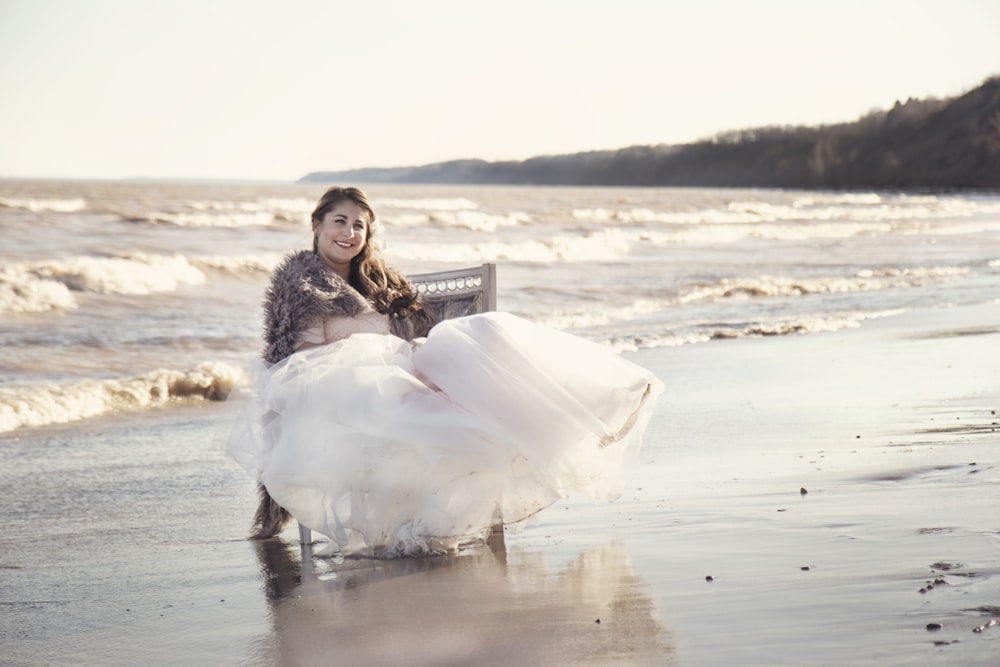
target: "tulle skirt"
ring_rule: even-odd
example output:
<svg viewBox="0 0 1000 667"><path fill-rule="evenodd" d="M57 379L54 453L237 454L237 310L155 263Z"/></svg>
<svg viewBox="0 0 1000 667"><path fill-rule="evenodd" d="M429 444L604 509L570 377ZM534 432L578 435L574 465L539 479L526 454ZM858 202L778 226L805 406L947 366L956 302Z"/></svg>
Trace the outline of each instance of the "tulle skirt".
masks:
<svg viewBox="0 0 1000 667"><path fill-rule="evenodd" d="M389 556L446 551L486 536L493 525L518 523L575 490L601 502L615 499L620 492L623 460L636 452L662 383L646 370L591 342L502 313L488 313L442 322L422 342L413 345L391 335L357 334L335 343L297 353L269 368L259 367L239 425L229 438L228 452L244 466L256 472L273 498L302 524L329 537L335 550Z"/></svg>

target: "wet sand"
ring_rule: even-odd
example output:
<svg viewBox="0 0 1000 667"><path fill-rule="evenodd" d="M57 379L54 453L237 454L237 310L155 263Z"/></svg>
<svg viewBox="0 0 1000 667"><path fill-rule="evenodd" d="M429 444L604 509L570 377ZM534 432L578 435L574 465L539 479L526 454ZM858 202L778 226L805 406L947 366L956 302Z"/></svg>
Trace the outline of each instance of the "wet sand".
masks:
<svg viewBox="0 0 1000 667"><path fill-rule="evenodd" d="M1000 305L910 313L834 334L727 341L634 353L631 357L655 370L668 385L622 499L602 507L575 498L553 506L497 544L468 549L457 555L396 561L301 559L295 527L274 541L252 542L244 539L254 503L252 483L218 445L219 404L190 406L9 434L0 438L0 480L8 526L0 540L0 662L6 665L588 665L994 665L1000 652L1000 626L986 627L1000 612Z"/></svg>

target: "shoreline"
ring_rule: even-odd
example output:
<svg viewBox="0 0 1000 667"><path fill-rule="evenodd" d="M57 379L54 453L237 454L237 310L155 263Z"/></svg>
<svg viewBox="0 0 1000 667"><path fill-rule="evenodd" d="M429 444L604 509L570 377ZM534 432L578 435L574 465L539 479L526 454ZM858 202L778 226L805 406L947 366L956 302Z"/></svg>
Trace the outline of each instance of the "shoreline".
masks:
<svg viewBox="0 0 1000 667"><path fill-rule="evenodd" d="M995 353L1000 335L1000 305L993 305L914 312L870 322L859 329L781 341L765 340L736 349L701 349L702 354L676 354L694 368L702 362L741 369L732 387L711 392L720 400L720 420L701 431L695 423L674 438L688 438L684 468L670 467L687 507L665 497L680 518L655 524L655 530L669 531L670 550L688 576L663 578L675 605L692 604L696 613L678 612L670 624L691 643L686 652L694 664L925 664L990 664L1000 633L976 635L970 631L1000 611L994 605L1000 586L1000 527L991 508L1000 482L1000 361ZM691 403L673 406L677 417L705 395L699 391ZM719 446L726 437L740 440L740 448ZM925 628L934 622L944 627L932 633ZM918 592L939 578L946 582ZM655 549L642 555L656 560ZM724 642L715 633L724 626Z"/></svg>
<svg viewBox="0 0 1000 667"><path fill-rule="evenodd" d="M322 657L328 664L861 665L993 665L1000 643L1000 626L972 632L1000 614L1000 529L994 505L1000 482L1000 370L1000 304L911 312L828 334L733 340L636 352L626 355L657 372L667 385L621 499L606 506L575 498L556 504L505 537L504 549L472 548L453 556L391 561L315 559L302 568L294 525L275 541L251 542L244 539L254 504L252 482L225 456L214 437L224 410L213 404L158 411L130 420L101 419L0 438L0 479L11 491L8 529L0 538L0 654L13 665L307 664Z"/></svg>

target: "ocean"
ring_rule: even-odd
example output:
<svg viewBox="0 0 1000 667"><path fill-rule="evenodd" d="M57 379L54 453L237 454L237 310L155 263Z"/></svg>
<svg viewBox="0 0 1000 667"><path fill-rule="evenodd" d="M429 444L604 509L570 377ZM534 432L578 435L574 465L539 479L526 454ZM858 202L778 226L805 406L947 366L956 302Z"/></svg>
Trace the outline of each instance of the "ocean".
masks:
<svg viewBox="0 0 1000 667"><path fill-rule="evenodd" d="M623 352L650 347L718 344L721 339L811 334L861 326L868 320L909 310L995 302L1000 294L1000 195L702 189L377 185L367 188L381 223L378 237L389 263L406 274L496 262L499 309L581 335ZM316 184L260 183L0 180L0 434L110 415L125 419L184 403L222 399L261 346L261 299L271 269L284 254L310 244L309 214L324 187Z"/></svg>
<svg viewBox="0 0 1000 667"><path fill-rule="evenodd" d="M551 664L718 665L832 664L845 665L994 665L1000 543L994 500L1000 479L999 395L1000 194L848 193L769 190L370 186L388 262L409 274L495 261L499 308L595 340L652 369L666 384L620 500L603 506L572 496L506 533L504 549L471 548L453 556L396 560L300 558L295 523L276 540L246 540L255 503L253 477L225 454L223 440L238 404L221 400L261 349L261 301L270 270L284 254L310 245L308 215L324 187L313 184L32 181L0 180L0 547L0 654L5 665Z"/></svg>

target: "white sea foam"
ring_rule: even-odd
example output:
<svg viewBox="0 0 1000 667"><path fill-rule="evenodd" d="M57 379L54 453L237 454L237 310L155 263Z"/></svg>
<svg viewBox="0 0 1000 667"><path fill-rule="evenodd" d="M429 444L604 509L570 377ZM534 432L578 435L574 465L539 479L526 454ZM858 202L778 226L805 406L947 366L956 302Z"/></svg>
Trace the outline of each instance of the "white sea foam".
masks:
<svg viewBox="0 0 1000 667"><path fill-rule="evenodd" d="M792 278L765 275L754 278L736 279L726 279L716 282L692 286L682 291L678 303L686 303L737 298L798 296L806 294L825 294L867 291L904 287L915 287L957 278L967 274L969 270L964 267L919 267L899 269L863 270L849 277Z"/></svg>
<svg viewBox="0 0 1000 667"><path fill-rule="evenodd" d="M863 321L882 315L875 314L850 313L838 315L822 315L784 319L747 324L730 328L719 328L711 334L712 339L727 338L739 338L834 332L850 328L858 328Z"/></svg>
<svg viewBox="0 0 1000 667"><path fill-rule="evenodd" d="M0 313L29 313L76 308L76 301L69 289L64 283L39 277L23 265L13 265L0 268Z"/></svg>
<svg viewBox="0 0 1000 667"><path fill-rule="evenodd" d="M240 227L282 225L292 223L306 223L315 205L314 201L304 198L263 198L256 201L189 201L187 206L202 214L185 213L157 214L157 221L186 226Z"/></svg>
<svg viewBox="0 0 1000 667"><path fill-rule="evenodd" d="M461 227L477 231L483 231L492 232L501 227L512 227L523 223L530 222L530 218L527 214L516 212L505 215L490 214L478 211L459 211L451 212L439 211L432 214L427 222L432 225L442 225L452 227Z"/></svg>
<svg viewBox="0 0 1000 667"><path fill-rule="evenodd" d="M901 230L902 235L911 235L953 236L979 234L1000 231L1000 219L994 220L977 220L949 221L936 223L927 222Z"/></svg>
<svg viewBox="0 0 1000 667"><path fill-rule="evenodd" d="M469 229L475 231L491 232L503 227L511 227L530 221L528 214L516 211L502 214L488 213L480 210L477 203L466 198L422 198L410 199L388 198L377 200L374 205L387 225L398 227L421 227L429 225Z"/></svg>
<svg viewBox="0 0 1000 667"><path fill-rule="evenodd" d="M711 333L710 339L743 338L755 338L773 336L798 335L834 332L858 327L866 320L898 314L905 311L895 310L865 313L857 312L806 316L766 321L726 327L719 327Z"/></svg>
<svg viewBox="0 0 1000 667"><path fill-rule="evenodd" d="M642 208L625 210L603 209L574 209L573 218L583 220L631 224L636 223L658 223L675 225L722 224L749 224L787 219L798 220L801 216L790 217L777 215L777 207L762 205L749 209L728 207L724 209L716 208L686 211L658 211ZM766 215L759 209L770 209L770 215Z"/></svg>
<svg viewBox="0 0 1000 667"><path fill-rule="evenodd" d="M619 352L702 343L719 339L756 338L774 336L826 333L859 327L865 321L899 314L906 311L900 309L870 312L850 312L819 314L780 318L750 323L719 323L714 326L654 332L644 332L609 338L604 343Z"/></svg>
<svg viewBox="0 0 1000 667"><path fill-rule="evenodd" d="M638 299L627 305L615 306L604 304L595 309L555 310L547 310L545 314L534 318L539 322L550 327L564 330L577 329L586 329L619 322L629 322L640 316L658 312L668 306L670 302L646 299Z"/></svg>
<svg viewBox="0 0 1000 667"><path fill-rule="evenodd" d="M442 211L475 210L479 208L477 203L466 198L414 198L410 199L398 198L377 198L372 205L380 212L387 208L425 210L423 211Z"/></svg>
<svg viewBox="0 0 1000 667"><path fill-rule="evenodd" d="M130 209L112 209L108 211L130 221L172 225L189 228L235 228L281 226L293 224L306 224L315 203L304 198L262 198L253 201L209 200L189 200L167 209L138 213Z"/></svg>
<svg viewBox="0 0 1000 667"><path fill-rule="evenodd" d="M677 243L694 244L733 243L749 239L788 241L849 238L862 235L876 235L892 232L892 226L887 223L865 223L842 222L836 223L784 224L732 225L718 225L690 226L670 233L648 232L641 234L642 239L662 244Z"/></svg>
<svg viewBox="0 0 1000 667"><path fill-rule="evenodd" d="M933 197L899 197L891 199L874 194L839 195L831 199L814 197L800 197L789 204L758 201L733 201L722 207L676 211L657 211L646 208L617 209L593 208L575 209L572 217L582 220L631 224L656 223L671 225L758 225L763 223L846 222L895 222L920 229L919 223L995 215L1000 214L1000 202L984 201L971 201L959 198ZM978 229L971 226L965 233L973 233Z"/></svg>
<svg viewBox="0 0 1000 667"><path fill-rule="evenodd" d="M879 221L859 222L849 220L824 222L807 222L790 219L784 222L768 221L758 216L744 213L734 215L717 210L705 212L669 214L657 214L650 211L628 212L615 215L606 211L596 212L590 211L584 216L577 211L575 217L581 219L619 221L625 225L625 231L634 239L663 245L680 244L733 243L752 238L766 240L805 240L831 238L848 238L864 234L877 235L893 232L892 223ZM651 221L669 223L673 226L670 230L630 229L631 224Z"/></svg>
<svg viewBox="0 0 1000 667"><path fill-rule="evenodd" d="M658 333L631 334L627 336L614 336L600 342L618 353L638 351L640 349L650 349L676 347L707 342L713 338L711 333L699 331L667 331Z"/></svg>
<svg viewBox="0 0 1000 667"><path fill-rule="evenodd" d="M387 226L398 228L405 228L422 227L427 225L430 219L429 213L393 213L383 219Z"/></svg>
<svg viewBox="0 0 1000 667"><path fill-rule="evenodd" d="M269 273L276 267L283 257L283 253L264 253L266 254L243 255L239 256L209 255L190 257L189 260L192 265L201 269L217 270L232 273L257 273L262 272Z"/></svg>
<svg viewBox="0 0 1000 667"><path fill-rule="evenodd" d="M763 223L752 225L729 224L691 225L669 231L632 231L636 239L661 245L686 244L734 243L748 239L784 241L802 241L828 239L844 239L861 236L877 236L887 234L945 236L978 234L1000 230L1000 220L955 221L950 220L937 223L924 222L903 227L897 223L873 221L869 222L857 222Z"/></svg>
<svg viewBox="0 0 1000 667"><path fill-rule="evenodd" d="M86 201L81 198L59 199L29 198L12 198L0 197L0 207L28 210L34 212L40 212L47 211L51 212L68 213L81 211L86 208Z"/></svg>
<svg viewBox="0 0 1000 667"><path fill-rule="evenodd" d="M417 261L436 261L460 263L499 261L503 260L523 262L561 262L614 261L628 254L630 247L627 236L617 229L609 229L582 236L559 236L544 240L528 240L516 242L491 241L476 243L418 244L412 243L393 244L385 253L393 258Z"/></svg>
<svg viewBox="0 0 1000 667"><path fill-rule="evenodd" d="M189 200L186 206L202 211L229 211L252 212L310 214L316 204L312 201L305 198L264 198L256 201L202 200Z"/></svg>
<svg viewBox="0 0 1000 667"><path fill-rule="evenodd" d="M843 205L854 205L867 206L880 204L883 200L883 196L877 193L847 193L834 195L833 196L836 202ZM793 205L799 207L810 206L816 201L817 197L813 196L805 196L794 199Z"/></svg>
<svg viewBox="0 0 1000 667"><path fill-rule="evenodd" d="M8 432L21 428L71 422L117 411L135 411L159 406L175 400L197 399L224 400L243 373L239 368L225 363L207 362L187 371L162 369L136 377L119 379L87 380L72 383L0 388L0 432Z"/></svg>
<svg viewBox="0 0 1000 667"><path fill-rule="evenodd" d="M530 216L520 212L514 212L503 215L494 214L473 210L460 210L456 211L438 211L431 213L413 213L393 214L384 217L385 223L390 226L397 227L414 227L437 226L455 228L463 228L475 231L493 232L502 227L513 227L530 221Z"/></svg>
<svg viewBox="0 0 1000 667"><path fill-rule="evenodd" d="M184 255L154 255L142 253L133 253L125 256L107 258L81 257L28 264L29 268L38 277L63 283L73 290L109 294L146 294L171 291L182 285L201 284L205 279L205 273L193 266Z"/></svg>
<svg viewBox="0 0 1000 667"><path fill-rule="evenodd" d="M146 219L155 223L169 224L184 227L202 228L209 227L238 228L242 227L269 226L279 223L285 223L289 221L268 211L242 212L232 211L234 212L157 212L149 215Z"/></svg>
<svg viewBox="0 0 1000 667"><path fill-rule="evenodd" d="M78 257L59 260L46 260L6 265L0 272L0 312L41 312L75 307L76 303L71 291L106 294L145 294L172 291L183 285L201 284L205 281L205 274L182 255L154 255L142 253L134 253L119 257Z"/></svg>
<svg viewBox="0 0 1000 667"><path fill-rule="evenodd" d="M252 202L236 201L193 200L185 202L185 210L173 211L159 211L143 215L139 218L156 223L169 224L181 227L246 227L284 225L300 222L305 225L315 204L311 200L270 198ZM432 225L470 229L476 231L494 231L500 227L514 226L530 220L527 214L519 212L499 214L481 211L473 201L460 199L415 199L411 200L391 199L379 203L388 205L376 207L381 216L389 225L405 227ZM132 215L124 215L131 220L136 218ZM387 215L384 209L391 209Z"/></svg>

